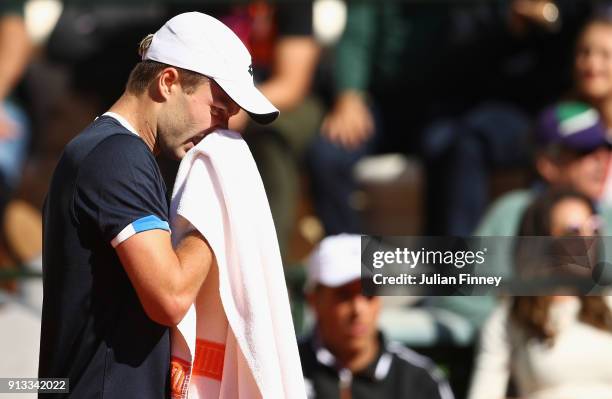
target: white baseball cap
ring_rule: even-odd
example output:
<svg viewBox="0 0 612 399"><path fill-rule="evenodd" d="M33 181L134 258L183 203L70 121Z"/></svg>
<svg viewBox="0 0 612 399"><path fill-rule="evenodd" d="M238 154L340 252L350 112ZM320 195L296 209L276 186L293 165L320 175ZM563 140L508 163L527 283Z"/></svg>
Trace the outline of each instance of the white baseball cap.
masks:
<svg viewBox="0 0 612 399"><path fill-rule="evenodd" d="M310 290L319 284L329 287L338 287L361 278L361 235L342 234L341 235L329 236L322 240L312 253L308 261L308 265L306 289Z"/></svg>
<svg viewBox="0 0 612 399"><path fill-rule="evenodd" d="M250 53L235 33L220 21L208 15L197 12L189 12L175 16L164 24L153 36L150 46L143 56L142 60L151 60L196 72L211 78L243 109L255 120L260 123L271 123L279 114L278 109L254 86L253 73Z"/></svg>

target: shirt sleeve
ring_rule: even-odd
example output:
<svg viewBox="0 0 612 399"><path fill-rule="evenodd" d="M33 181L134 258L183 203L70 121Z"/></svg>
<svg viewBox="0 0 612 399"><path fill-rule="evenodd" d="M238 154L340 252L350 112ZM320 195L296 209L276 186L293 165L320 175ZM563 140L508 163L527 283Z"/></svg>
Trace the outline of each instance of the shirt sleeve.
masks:
<svg viewBox="0 0 612 399"><path fill-rule="evenodd" d="M335 75L337 91L354 90L366 91L369 89L371 70L379 19L377 8L378 4L374 2L365 1L361 2L348 2L347 20L344 32L336 48L336 56Z"/></svg>
<svg viewBox="0 0 612 399"><path fill-rule="evenodd" d="M24 16L24 10L23 1L15 0L2 0L0 3L0 17L7 15L15 15Z"/></svg>
<svg viewBox="0 0 612 399"><path fill-rule="evenodd" d="M139 137L119 134L103 140L86 158L80 168L76 183L74 203L76 216L79 224L115 247L135 234L148 230L157 229L169 231L167 201L165 195L165 187L157 165L153 156Z"/></svg>

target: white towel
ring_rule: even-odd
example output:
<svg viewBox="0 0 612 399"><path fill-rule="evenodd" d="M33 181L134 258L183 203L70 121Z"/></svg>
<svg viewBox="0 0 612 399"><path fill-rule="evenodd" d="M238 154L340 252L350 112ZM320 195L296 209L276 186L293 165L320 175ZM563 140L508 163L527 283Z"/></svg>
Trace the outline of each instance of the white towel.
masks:
<svg viewBox="0 0 612 399"><path fill-rule="evenodd" d="M188 313L172 332L172 351L173 397L208 398L305 398L305 390L281 259L271 214L259 173L246 143L236 132L218 131L208 135L184 157L180 165L173 192L170 213L173 241L175 245L193 225L208 241L216 257L216 262Z"/></svg>

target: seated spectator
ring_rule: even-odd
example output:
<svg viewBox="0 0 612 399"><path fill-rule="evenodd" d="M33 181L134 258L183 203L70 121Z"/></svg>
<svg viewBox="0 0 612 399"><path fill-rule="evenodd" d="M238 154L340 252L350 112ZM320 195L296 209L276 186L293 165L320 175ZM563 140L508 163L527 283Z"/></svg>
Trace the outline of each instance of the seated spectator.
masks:
<svg viewBox="0 0 612 399"><path fill-rule="evenodd" d="M609 155L609 144L605 137L606 131L596 111L583 103L565 102L547 108L540 114L533 132L535 148L534 165L539 178L529 189L511 191L504 195L491 205L474 234L478 236L515 236L518 232L519 224L525 210L536 195L546 187L567 187L572 188L586 195L595 202L599 196L603 186ZM465 317L478 327L482 324L496 304L493 297L480 298L464 297L439 297L431 299L432 305L450 310ZM512 257L511 248L506 245L489 254L490 264L495 266L496 270L491 271L497 275L508 275L512 269ZM604 220L604 232L608 233L612 223L612 208L601 203L601 215Z"/></svg>
<svg viewBox="0 0 612 399"><path fill-rule="evenodd" d="M364 296L361 287L361 241L358 235L341 235L325 238L315 250L310 259L307 280L308 300L316 315L317 323L312 334L298 345L309 398L387 398L410 397L416 399L451 399L453 395L446 381L430 360L396 343L387 342L377 326L381 303L379 297Z"/></svg>
<svg viewBox="0 0 612 399"><path fill-rule="evenodd" d="M337 46L334 71L335 99L307 158L310 169L314 206L328 235L343 233L363 233L368 228L359 217L359 196L352 195L358 188L352 170L358 161L369 155L392 152L415 154L427 163L427 234L470 235L487 203L487 171L493 166L524 165L526 158L521 140L524 128L529 126L527 112L534 112L555 99L567 89L560 81L570 80L563 61L569 44L574 38L573 27L588 2L535 0L506 0L493 2L459 2L450 6L444 2L370 2L366 1L348 2L346 28Z"/></svg>
<svg viewBox="0 0 612 399"><path fill-rule="evenodd" d="M487 322L483 330L474 373L468 399L505 399L510 376L515 383L518 396L525 399L594 398L610 398L612 394L612 303L609 297L593 296L586 297L568 296L515 297L500 305ZM596 213L595 206L590 198L578 192L569 190L560 191L554 190L545 193L533 202L525 212L519 232L520 236L597 236L597 223L593 223Z"/></svg>
<svg viewBox="0 0 612 399"><path fill-rule="evenodd" d="M9 199L19 180L21 173L21 168L25 159L29 135L28 119L11 94L26 68L30 59L32 45L26 30L23 15L23 8L19 3L3 2L0 6L0 220Z"/></svg>
<svg viewBox="0 0 612 399"><path fill-rule="evenodd" d="M583 103L571 102L564 102L548 108L540 114L534 132L534 138L536 149L534 164L540 179L528 190L517 190L503 196L491 206L475 232L476 236L511 236L516 234L522 214L534 195L541 191L543 186L563 186L570 187L586 195L594 201L598 199L605 181L605 175L609 157L608 152L609 144L606 138L606 130L597 111ZM606 220L612 218L609 207L603 205L602 214Z"/></svg>
<svg viewBox="0 0 612 399"><path fill-rule="evenodd" d="M575 95L596 108L600 113L607 130L608 140L612 139L611 131L612 125L612 66L609 54L612 50L612 6L607 9L603 9L587 22L578 38L574 60L575 82ZM612 206L612 164L610 164L607 180L600 200L607 206Z"/></svg>
<svg viewBox="0 0 612 399"><path fill-rule="evenodd" d="M29 62L32 51L32 45L26 30L23 14L23 5L19 2L4 2L0 2L0 231L0 269L7 267L12 268L18 262L7 239L6 232L7 221L5 217L7 206L13 195L21 178L22 168L26 158L29 138L30 134L29 121L24 111L14 96L14 90ZM15 280L0 281L0 288L14 291L18 288Z"/></svg>
<svg viewBox="0 0 612 399"><path fill-rule="evenodd" d="M353 168L358 161L368 155L393 152L419 152L421 130L429 118L440 113L439 108L448 109L453 98L449 92L457 93L455 74L467 73L475 63L471 57L454 58L450 51L452 39L459 37L450 16L457 8L438 2L361 2L347 2L347 24L335 52L333 105L323 121L320 134L315 140L306 158L310 173L314 207L327 235L346 233L363 233L365 229L352 197L358 186L353 175ZM453 62L453 68L447 68L447 62Z"/></svg>
<svg viewBox="0 0 612 399"><path fill-rule="evenodd" d="M491 188L495 186L490 184L493 172L509 171L522 180L527 177L523 172L529 165L529 149L527 144L531 119L543 108L567 93L572 88L571 63L568 50L574 43L578 32L594 5L587 1L581 2L562 0L512 0L508 2L508 30L492 41L493 50L487 54L488 58L484 63L496 69L490 85L492 89L480 104L459 116L433 124L425 134L428 145L433 150L443 137L456 137L449 144L449 150L438 154L438 162L442 163L441 172L435 181L442 187L443 205L440 218L444 221L443 232L450 235L469 236L473 232L489 204Z"/></svg>

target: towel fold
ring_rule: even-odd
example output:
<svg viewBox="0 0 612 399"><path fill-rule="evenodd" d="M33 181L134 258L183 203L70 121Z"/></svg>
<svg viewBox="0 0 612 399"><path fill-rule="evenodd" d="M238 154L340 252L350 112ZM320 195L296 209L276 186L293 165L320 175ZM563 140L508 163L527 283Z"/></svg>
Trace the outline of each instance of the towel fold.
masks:
<svg viewBox="0 0 612 399"><path fill-rule="evenodd" d="M216 261L186 316L171 332L172 346L172 398L305 398L305 391L281 259L272 218L260 175L248 147L239 134L227 131L217 131L208 135L195 147L189 151L180 164L172 196L170 216L173 242L175 246L193 226L207 239L215 255Z"/></svg>

